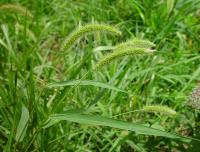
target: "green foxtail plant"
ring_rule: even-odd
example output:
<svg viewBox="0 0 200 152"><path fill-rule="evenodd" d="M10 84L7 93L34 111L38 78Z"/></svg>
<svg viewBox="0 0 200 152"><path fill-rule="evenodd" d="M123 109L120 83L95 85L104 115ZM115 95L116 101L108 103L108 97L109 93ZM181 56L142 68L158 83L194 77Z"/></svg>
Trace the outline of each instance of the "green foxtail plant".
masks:
<svg viewBox="0 0 200 152"><path fill-rule="evenodd" d="M110 47L113 52L105 56L95 65L94 70L98 70L99 69L103 66L118 58L126 56L133 56L141 54L141 55L146 54L150 54L154 52L155 44L147 40L145 40L134 38L135 39L131 39L125 42L120 43L112 47ZM69 50L72 46L73 48L74 43L83 36L88 34L92 32L101 31L103 31L118 35L121 35L121 32L119 30L112 26L104 24L91 23L84 26L82 26L73 31L66 39L63 43L61 50ZM80 84L81 80L83 80L87 74L88 73L86 73L75 86L77 86Z"/></svg>

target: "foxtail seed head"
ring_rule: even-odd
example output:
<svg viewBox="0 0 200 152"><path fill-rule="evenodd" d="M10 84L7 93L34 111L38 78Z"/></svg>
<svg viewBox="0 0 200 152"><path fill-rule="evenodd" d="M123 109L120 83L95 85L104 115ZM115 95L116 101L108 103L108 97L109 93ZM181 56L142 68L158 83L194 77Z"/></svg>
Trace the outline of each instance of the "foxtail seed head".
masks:
<svg viewBox="0 0 200 152"><path fill-rule="evenodd" d="M84 26L82 26L73 31L66 39L62 45L61 50L67 49L65 50L67 50L71 48L77 40L85 35L92 33L90 32L94 32L101 31L106 32L117 35L121 35L121 32L119 30L112 26L104 24L98 24L90 23L92 24L88 24Z"/></svg>
<svg viewBox="0 0 200 152"><path fill-rule="evenodd" d="M101 68L103 66L118 58L125 56L127 56L132 55L130 56L141 54L148 54L153 52L156 50L152 50L144 48L131 48L127 47L129 48L119 50L114 52L107 55L103 58L96 64L95 69L97 69L97 70Z"/></svg>
<svg viewBox="0 0 200 152"><path fill-rule="evenodd" d="M29 11L28 10L28 9L20 5L16 4L6 4L4 5L0 5L0 10L5 11L3 10L8 11L15 12L21 14L25 16L27 16L31 18L33 18L33 16L31 12Z"/></svg>
<svg viewBox="0 0 200 152"><path fill-rule="evenodd" d="M156 45L148 40L144 40L138 39L134 38L136 39L132 39L125 42L119 43L121 44L116 45L114 51L116 51L120 49L129 47L132 48L130 47L135 48L140 48L153 49L157 46Z"/></svg>
<svg viewBox="0 0 200 152"><path fill-rule="evenodd" d="M176 111L166 106L156 105L152 105L150 106L144 106L142 110L144 110L146 112L150 112L159 113L167 115L175 115L176 113Z"/></svg>

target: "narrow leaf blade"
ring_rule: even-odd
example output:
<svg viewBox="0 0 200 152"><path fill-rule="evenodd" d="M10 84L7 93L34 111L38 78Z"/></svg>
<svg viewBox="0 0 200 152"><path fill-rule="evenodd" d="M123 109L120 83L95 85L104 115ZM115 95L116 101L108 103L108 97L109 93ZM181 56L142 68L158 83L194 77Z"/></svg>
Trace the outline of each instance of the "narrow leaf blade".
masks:
<svg viewBox="0 0 200 152"><path fill-rule="evenodd" d="M144 126L144 125L127 122L114 119L110 118L106 118L101 116L97 116L85 115L78 113L66 113L64 114L55 114L50 116L43 128L46 128L51 126L60 121L64 120L78 123L82 124L95 125L106 126L121 129L132 131L133 131L139 134L150 135L168 137L166 138L180 139L184 140L186 139L177 135L160 130Z"/></svg>
<svg viewBox="0 0 200 152"><path fill-rule="evenodd" d="M175 0L167 0L167 10L169 15L171 13L173 9L175 4Z"/></svg>
<svg viewBox="0 0 200 152"><path fill-rule="evenodd" d="M51 88L55 87L59 87L72 86L78 85L85 86L92 86L108 89L113 90L115 91L127 93L127 92L123 90L118 88L105 83L100 82L91 80L72 80L68 81L64 81L51 83L46 86Z"/></svg>
<svg viewBox="0 0 200 152"><path fill-rule="evenodd" d="M21 117L19 122L17 128L15 139L17 142L21 142L23 139L26 133L27 127L28 127L29 113L28 109L24 106L22 106L22 108Z"/></svg>

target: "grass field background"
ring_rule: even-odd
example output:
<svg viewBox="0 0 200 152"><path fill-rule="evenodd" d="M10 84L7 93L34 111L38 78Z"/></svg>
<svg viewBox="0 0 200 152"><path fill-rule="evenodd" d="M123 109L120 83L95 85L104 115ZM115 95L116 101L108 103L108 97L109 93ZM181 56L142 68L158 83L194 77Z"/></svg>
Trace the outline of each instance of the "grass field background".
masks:
<svg viewBox="0 0 200 152"><path fill-rule="evenodd" d="M75 151L80 152L85 151L89 152L98 151L104 152L135 151L142 152L157 151L162 152L166 151L179 152L185 151L194 152L200 151L200 116L199 112L200 106L200 89L195 92L195 97L190 97L192 91L198 84L200 80L200 0L51 0L1 0L0 5L0 151ZM112 47L133 38L152 41L156 46L156 51L149 55L137 55L125 56L108 63L97 70L95 65L112 52ZM106 24L121 31L122 35L116 35L106 32L93 32L78 39L69 49L61 48L71 32L78 27L90 24ZM190 98L198 100L193 109L187 105Z"/></svg>

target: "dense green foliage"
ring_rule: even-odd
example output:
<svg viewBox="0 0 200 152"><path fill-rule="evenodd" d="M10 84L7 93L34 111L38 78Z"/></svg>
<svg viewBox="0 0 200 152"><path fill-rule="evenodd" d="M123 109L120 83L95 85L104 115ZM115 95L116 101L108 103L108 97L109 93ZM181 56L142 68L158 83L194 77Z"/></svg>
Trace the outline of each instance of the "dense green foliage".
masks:
<svg viewBox="0 0 200 152"><path fill-rule="evenodd" d="M142 152L147 151L185 151L196 152L200 151L200 119L199 106L200 101L199 88L195 89L189 98L190 93L200 79L200 0L1 0L0 5L0 151L81 151L100 151L104 152L135 151Z"/></svg>

